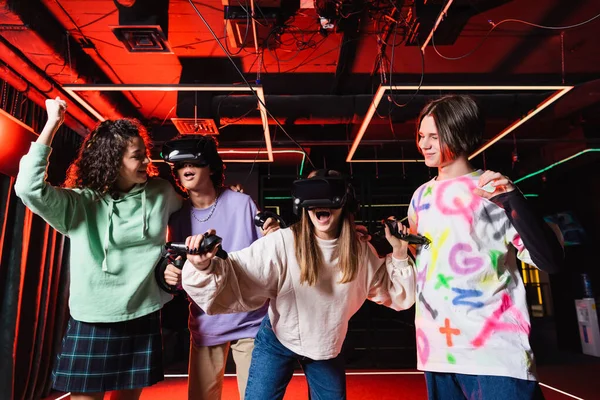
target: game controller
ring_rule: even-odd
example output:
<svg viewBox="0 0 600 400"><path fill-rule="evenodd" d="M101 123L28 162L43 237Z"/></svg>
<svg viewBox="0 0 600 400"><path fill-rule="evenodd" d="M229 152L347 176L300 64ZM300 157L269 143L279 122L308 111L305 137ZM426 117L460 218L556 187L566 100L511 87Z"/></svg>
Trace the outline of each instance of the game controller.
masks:
<svg viewBox="0 0 600 400"><path fill-rule="evenodd" d="M185 243L171 242L167 243L161 256L155 267L155 278L159 287L166 292L172 294L177 294L181 289L167 284L164 278L164 273L168 265L171 264L177 268L182 269L186 259L186 254L203 254L214 249L214 246L221 244L222 240L218 235L209 235L205 233L204 238L199 249L195 249L189 250ZM221 248L216 252L216 256L222 259L227 259L228 253Z"/></svg>
<svg viewBox="0 0 600 400"><path fill-rule="evenodd" d="M195 249L190 249L183 243L167 243L167 245L179 251L185 250L187 254L191 254L194 255L199 254L203 254L212 251L214 247L222 243L222 238L216 235L205 233L204 238L201 243L199 248ZM228 255L226 251L221 248L220 247L216 254L216 256L222 259L227 259Z"/></svg>
<svg viewBox="0 0 600 400"><path fill-rule="evenodd" d="M280 216L273 212L269 211L264 211L256 214L254 218L254 224L258 227L262 229L265 223L268 218L272 218L278 221L279 223L280 228L287 228L286 224Z"/></svg>
<svg viewBox="0 0 600 400"><path fill-rule="evenodd" d="M393 236L410 244L422 245L427 249L432 242L426 237L421 235L415 234L403 234L399 229L399 224L397 220L387 219L382 221L388 228Z"/></svg>

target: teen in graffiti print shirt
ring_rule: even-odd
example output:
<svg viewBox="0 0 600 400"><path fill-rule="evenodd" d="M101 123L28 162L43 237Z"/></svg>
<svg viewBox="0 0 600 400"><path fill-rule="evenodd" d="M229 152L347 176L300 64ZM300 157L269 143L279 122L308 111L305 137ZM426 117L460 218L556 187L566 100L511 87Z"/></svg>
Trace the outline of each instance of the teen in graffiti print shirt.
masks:
<svg viewBox="0 0 600 400"><path fill-rule="evenodd" d="M432 240L429 248L418 248L416 255L417 280L416 329L418 368L426 372L429 399L534 399L543 398L535 377L534 357L529 344L530 321L527 309L525 289L517 267L516 256L527 263L555 270L562 259L562 249L549 227L530 210L525 198L506 177L491 171L473 170L466 157L478 143L483 127L477 104L468 96L446 96L431 103L421 112L417 141L428 167L438 167L438 176L418 188L411 201L408 214L411 230ZM482 190L488 183L492 184L488 191Z"/></svg>

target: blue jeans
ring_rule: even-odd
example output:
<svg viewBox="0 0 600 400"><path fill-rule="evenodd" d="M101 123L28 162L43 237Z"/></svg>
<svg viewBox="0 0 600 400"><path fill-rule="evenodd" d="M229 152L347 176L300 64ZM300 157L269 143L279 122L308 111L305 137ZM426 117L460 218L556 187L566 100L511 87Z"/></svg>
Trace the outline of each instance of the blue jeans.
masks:
<svg viewBox="0 0 600 400"><path fill-rule="evenodd" d="M245 396L245 400L268 400L283 399L287 386L292 378L295 364L299 362L303 369L309 386L311 400L335 400L346 399L346 382L344 362L341 356L327 360L313 360L294 353L281 344L275 335L268 316L266 316L263 320L256 337L254 346Z"/></svg>
<svg viewBox="0 0 600 400"><path fill-rule="evenodd" d="M544 398L538 382L518 379L509 377L482 375L470 375L450 373L425 372L425 375L429 400L543 400Z"/></svg>

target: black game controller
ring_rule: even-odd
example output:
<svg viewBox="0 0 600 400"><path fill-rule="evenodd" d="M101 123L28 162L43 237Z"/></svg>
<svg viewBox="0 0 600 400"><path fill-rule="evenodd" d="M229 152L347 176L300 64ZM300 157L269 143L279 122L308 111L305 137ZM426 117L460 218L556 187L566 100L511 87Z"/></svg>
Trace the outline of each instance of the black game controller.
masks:
<svg viewBox="0 0 600 400"><path fill-rule="evenodd" d="M171 294L175 294L179 292L179 288L167 284L164 278L164 272L168 265L173 264L177 269L182 269L186 259L186 254L202 254L212 250L214 246L219 244L223 241L219 236L204 234L204 238L199 249L194 249L193 252L188 249L185 243L169 242L165 245L165 248L160 258L155 267L155 278L160 288L165 291ZM221 248L216 252L216 256L226 260L229 254Z"/></svg>
<svg viewBox="0 0 600 400"><path fill-rule="evenodd" d="M428 238L421 235L415 234L404 234L399 230L398 221L391 219L387 219L382 221L388 228L393 236L410 244L422 245L427 249L431 243L431 242Z"/></svg>
<svg viewBox="0 0 600 400"><path fill-rule="evenodd" d="M189 254L203 254L212 251L214 247L222 243L222 238L216 235L205 233L204 238L200 244L200 248L196 249L188 249L185 243L167 243L172 247L184 250ZM219 248L216 254L216 256L222 259L227 259L228 255L226 251L221 248Z"/></svg>
<svg viewBox="0 0 600 400"><path fill-rule="evenodd" d="M179 292L180 288L167 284L164 277L165 270L169 264L172 264L179 269L182 269L186 259L185 244L183 250L177 246L171 246L171 243L167 243L162 253L160 258L155 267L155 278L159 287L166 292L171 294L175 294ZM182 257L179 260L178 257Z"/></svg>
<svg viewBox="0 0 600 400"><path fill-rule="evenodd" d="M259 212L254 218L254 224L258 227L262 228L264 224L268 218L272 218L278 221L281 228L286 228L287 226L286 224L280 216L273 212L269 211L262 211L264 212Z"/></svg>

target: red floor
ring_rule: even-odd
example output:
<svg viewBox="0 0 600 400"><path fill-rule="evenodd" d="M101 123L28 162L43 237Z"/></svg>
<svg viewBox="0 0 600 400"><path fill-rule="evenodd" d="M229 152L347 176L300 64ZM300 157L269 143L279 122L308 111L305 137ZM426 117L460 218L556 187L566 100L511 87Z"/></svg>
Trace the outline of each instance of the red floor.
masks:
<svg viewBox="0 0 600 400"><path fill-rule="evenodd" d="M426 399L426 390L424 376L420 373L414 373L410 371L391 371L379 372L371 371L366 375L353 375L357 372L348 372L347 385L349 399L372 400L419 400ZM567 393L564 394L550 388L541 386L546 400L558 400L581 399L589 400L600 399L600 366L592 364L587 366L549 367L540 368L540 382ZM144 391L141 400L174 399L187 399L187 393L186 378L167 378L166 380ZM303 376L295 376L291 382L286 393L285 400L307 400L307 389L306 382ZM225 380L223 400L238 399L237 385L234 377L227 376ZM46 400L64 398L59 393Z"/></svg>

